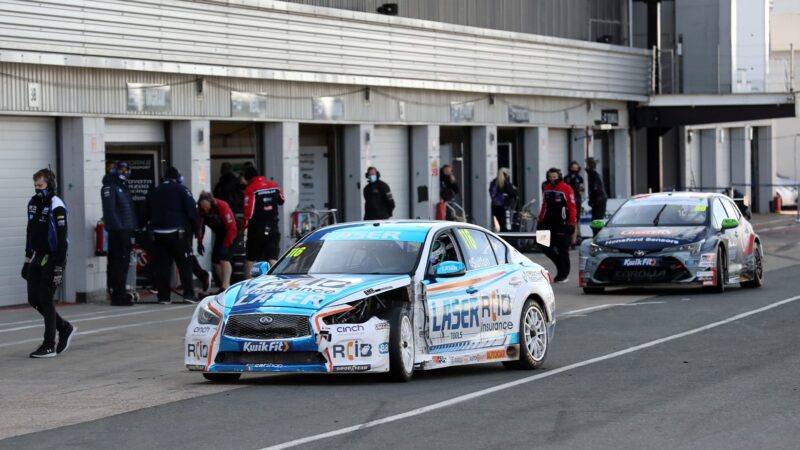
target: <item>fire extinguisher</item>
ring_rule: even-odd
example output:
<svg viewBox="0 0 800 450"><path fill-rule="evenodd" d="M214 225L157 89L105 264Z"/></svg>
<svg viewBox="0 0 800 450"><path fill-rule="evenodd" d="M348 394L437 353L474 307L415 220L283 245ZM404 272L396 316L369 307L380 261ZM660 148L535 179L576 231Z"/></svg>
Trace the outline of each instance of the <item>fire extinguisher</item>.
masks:
<svg viewBox="0 0 800 450"><path fill-rule="evenodd" d="M103 220L102 219L98 221L95 229L96 233L96 241L95 256L107 256L108 251L107 240L107 233L105 229Z"/></svg>
<svg viewBox="0 0 800 450"><path fill-rule="evenodd" d="M780 214L782 210L782 199L780 195L776 193L773 199L774 211L776 214Z"/></svg>

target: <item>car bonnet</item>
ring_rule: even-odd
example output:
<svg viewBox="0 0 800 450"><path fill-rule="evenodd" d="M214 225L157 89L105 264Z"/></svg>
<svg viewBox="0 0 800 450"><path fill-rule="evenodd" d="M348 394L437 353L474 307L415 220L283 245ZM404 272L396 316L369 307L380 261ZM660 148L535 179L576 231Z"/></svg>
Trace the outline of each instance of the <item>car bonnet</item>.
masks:
<svg viewBox="0 0 800 450"><path fill-rule="evenodd" d="M224 296L225 315L244 314L287 309L310 314L342 301L353 301L380 292L398 288L410 284L411 278L407 275L321 275L272 275L262 276L245 282L238 291L231 290Z"/></svg>

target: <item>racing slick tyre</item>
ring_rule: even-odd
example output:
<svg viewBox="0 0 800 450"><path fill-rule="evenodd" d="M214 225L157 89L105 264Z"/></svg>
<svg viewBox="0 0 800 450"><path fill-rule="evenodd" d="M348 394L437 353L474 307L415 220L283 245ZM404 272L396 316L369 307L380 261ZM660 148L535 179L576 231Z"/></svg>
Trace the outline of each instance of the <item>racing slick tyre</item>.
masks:
<svg viewBox="0 0 800 450"><path fill-rule="evenodd" d="M716 284L708 289L710 292L719 293L724 293L725 289L725 284L727 277L727 268L725 264L725 260L723 256L723 251L720 249L718 249L716 259Z"/></svg>
<svg viewBox="0 0 800 450"><path fill-rule="evenodd" d="M389 354L390 364L389 378L395 381L402 382L409 381L412 377L414 369L415 348L414 331L408 308L405 306L395 306L388 314L386 319L390 324Z"/></svg>
<svg viewBox="0 0 800 450"><path fill-rule="evenodd" d="M503 364L506 368L528 370L536 369L542 366L547 354L549 343L547 332L547 326L544 313L539 304L529 298L523 306L520 321L519 339L520 345L520 356L519 360L513 361L504 361Z"/></svg>
<svg viewBox="0 0 800 450"><path fill-rule="evenodd" d="M763 268L763 254L760 243L756 242L755 244L753 256L754 258L754 269L752 279L741 283L742 288L754 288L761 287L763 284L764 275Z"/></svg>
<svg viewBox="0 0 800 450"><path fill-rule="evenodd" d="M605 289L606 288L600 287L584 287L583 290L584 294L600 294L604 293Z"/></svg>
<svg viewBox="0 0 800 450"><path fill-rule="evenodd" d="M214 382L229 383L238 381L241 376L241 373L222 373L204 372L203 377L208 380Z"/></svg>

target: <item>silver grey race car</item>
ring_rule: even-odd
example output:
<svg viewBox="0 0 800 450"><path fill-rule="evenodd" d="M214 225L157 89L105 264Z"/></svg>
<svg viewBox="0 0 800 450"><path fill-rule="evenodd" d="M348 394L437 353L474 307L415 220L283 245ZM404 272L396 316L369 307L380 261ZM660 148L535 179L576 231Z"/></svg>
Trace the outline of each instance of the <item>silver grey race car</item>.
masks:
<svg viewBox="0 0 800 450"><path fill-rule="evenodd" d="M760 287L764 280L762 248L760 238L729 197L712 193L674 192L640 195L627 200L605 224L602 220L593 221L592 228L601 230L593 239L584 241L580 247L579 284L587 294L598 293L611 286L633 287L700 286L721 293L728 285L740 283L742 287Z"/></svg>

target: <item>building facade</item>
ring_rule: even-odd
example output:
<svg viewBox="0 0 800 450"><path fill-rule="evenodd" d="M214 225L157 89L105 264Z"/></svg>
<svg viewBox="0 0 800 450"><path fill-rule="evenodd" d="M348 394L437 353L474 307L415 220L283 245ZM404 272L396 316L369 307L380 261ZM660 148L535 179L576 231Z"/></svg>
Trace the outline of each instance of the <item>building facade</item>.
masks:
<svg viewBox="0 0 800 450"><path fill-rule="evenodd" d="M32 192L30 176L40 167L55 167L70 217L70 250L62 299L71 302L105 294L105 257L96 255L95 225L101 219L100 188L106 161L124 159L132 166L135 198L139 203L171 164L179 168L193 194L212 190L224 162L238 170L248 162L282 186L287 198L280 217L287 242L294 209L336 209L340 220L360 220L363 215L362 191L367 166L376 166L395 194L395 218L431 218L438 198L438 172L443 165L450 164L462 188L457 200L476 224L490 225L488 185L500 167L508 167L525 200L538 199L546 169L597 156L611 197L622 197L647 190L649 166L676 164L675 175L705 170L707 159L692 167L689 158L649 157L648 140L638 145L639 106L651 103L658 87L652 48L635 45L638 3L627 0L503 0L404 0L393 6L372 0L310 0L286 2L267 0L74 0L14 0L0 3L0 198L9 211L0 224L0 279L6 289L0 305L25 303L24 286L18 274L24 247L25 205ZM696 136L683 125L671 133Z"/></svg>

